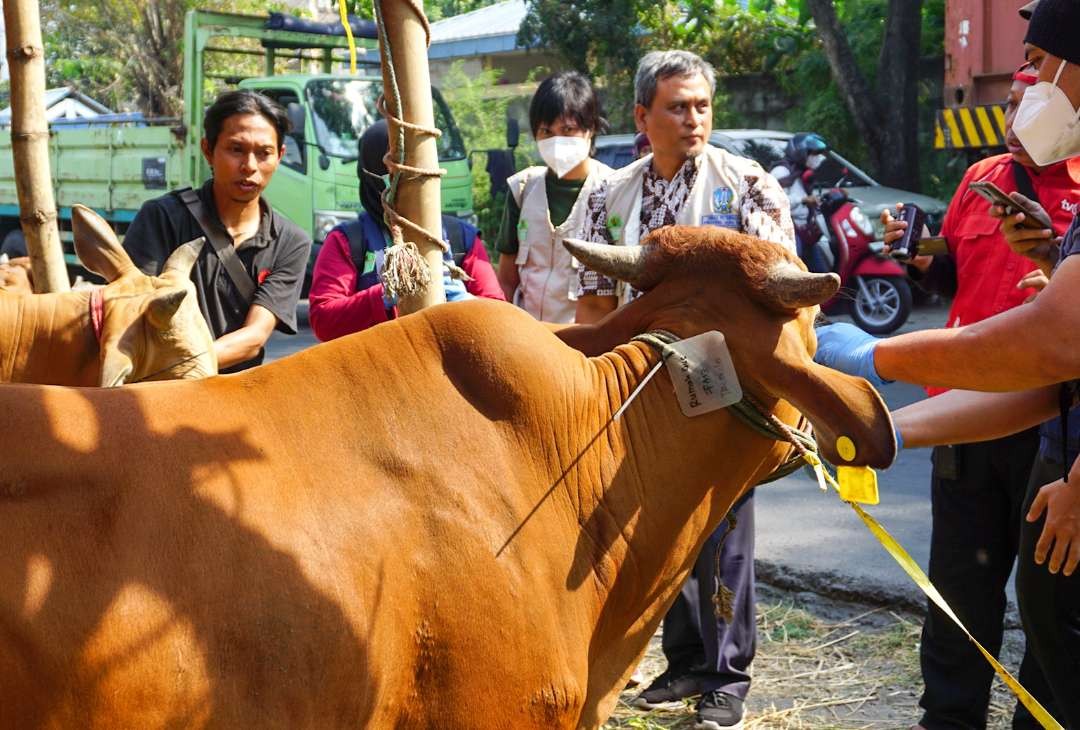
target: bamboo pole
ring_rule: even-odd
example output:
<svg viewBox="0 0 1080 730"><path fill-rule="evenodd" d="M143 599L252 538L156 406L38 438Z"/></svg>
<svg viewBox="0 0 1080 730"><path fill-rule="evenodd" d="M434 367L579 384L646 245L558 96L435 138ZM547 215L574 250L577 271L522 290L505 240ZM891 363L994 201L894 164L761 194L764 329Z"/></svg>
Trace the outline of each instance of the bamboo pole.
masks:
<svg viewBox="0 0 1080 730"><path fill-rule="evenodd" d="M58 232L56 210L51 177L48 145L49 135L44 103L45 69L38 0L3 0L3 11L10 76L11 102L11 132L15 179L21 222L31 263L35 292L62 292L70 288Z"/></svg>
<svg viewBox="0 0 1080 730"><path fill-rule="evenodd" d="M434 125L430 79L427 54L427 30L420 0L375 0L380 6L388 49L380 36L380 50L386 108L410 124L431 129ZM437 239L441 241L441 184L438 176L417 176L406 172L401 175L396 194L395 207L401 216L415 223ZM446 300L443 285L443 250L434 243L408 230L403 230L404 239L416 244L431 273L431 283L415 296L399 296L398 308L404 315ZM438 151L435 137L406 127L404 140L405 166L427 170L438 170ZM390 127L390 154L394 160L398 154L398 126L393 119L388 119ZM392 93L394 77L400 94L401 110L396 109ZM393 64L393 77L390 66L391 60Z"/></svg>

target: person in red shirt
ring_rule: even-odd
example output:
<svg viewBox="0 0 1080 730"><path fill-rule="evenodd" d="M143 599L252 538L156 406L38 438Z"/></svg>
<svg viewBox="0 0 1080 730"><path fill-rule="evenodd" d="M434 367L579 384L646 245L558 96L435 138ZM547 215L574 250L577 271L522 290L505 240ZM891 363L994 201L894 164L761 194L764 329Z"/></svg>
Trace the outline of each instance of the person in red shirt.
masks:
<svg viewBox="0 0 1080 730"><path fill-rule="evenodd" d="M935 447L932 457L932 528L929 577L978 640L996 656L1001 646L1006 599L1005 590L1017 553L1027 485L1039 443L1038 428L983 443ZM1006 111L1006 153L982 160L969 167L947 210L941 232L949 248L949 257L918 257L911 264L925 273L933 263L935 274L955 275L956 291L946 327L968 325L1021 305L1038 291L1029 285L1045 280L1036 263L1010 249L984 199L968 188L972 181L990 181L1005 191L1034 195L1050 214L1056 229L1066 230L1080 204L1080 157L1043 168L1037 168L1012 131L1012 119L1025 90L1038 80L1033 70L1026 67L1014 74ZM985 728L993 672L966 637L931 603L920 642L920 659L925 689L920 701L924 714L917 728ZM1020 681L1047 707L1053 704L1036 659L1026 652L1020 670ZM887 245L900 238L907 225L885 214ZM1018 702L1013 723L1014 729L1040 726ZM929 387L926 392L933 397L946 389Z"/></svg>
<svg viewBox="0 0 1080 730"><path fill-rule="evenodd" d="M355 221L335 227L326 238L316 260L309 295L309 318L312 329L318 339L326 341L363 330L397 316L396 303L385 291L380 279L384 252L389 236L383 220L382 194L386 186L384 178L387 172L383 159L389 147L387 124L381 119L366 130L361 138L358 165L361 201L364 211ZM447 275L444 280L447 301L452 302L474 296L501 300L505 298L478 232L473 226L450 216L443 216L443 238L450 241L453 250L455 238L460 241L464 256L458 264L472 279L464 283Z"/></svg>

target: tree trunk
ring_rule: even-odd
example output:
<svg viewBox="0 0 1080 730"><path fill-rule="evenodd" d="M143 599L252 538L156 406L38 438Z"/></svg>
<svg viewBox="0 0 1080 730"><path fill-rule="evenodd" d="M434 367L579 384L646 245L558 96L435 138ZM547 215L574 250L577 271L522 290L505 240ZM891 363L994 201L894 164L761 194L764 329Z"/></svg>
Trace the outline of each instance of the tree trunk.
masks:
<svg viewBox="0 0 1080 730"><path fill-rule="evenodd" d="M70 288L58 232L57 217L50 172L48 126L44 107L45 73L38 0L2 0L10 74L11 102L11 133L15 180L21 221L33 273L35 292L61 292Z"/></svg>
<svg viewBox="0 0 1080 730"><path fill-rule="evenodd" d="M384 47L380 38L384 94L388 110L408 123L434 129L434 119L427 54L427 40L423 19L417 15L421 2L417 0L415 12L412 3L405 0L376 0L380 5L389 48ZM437 240L442 240L440 180L438 176L418 176L403 172L398 183L394 207L402 217L420 226ZM433 242L405 228L402 232L405 240L414 242L427 263L431 278L430 285L416 296L399 296L398 309L405 314L445 301L443 285L443 250ZM426 170L438 170L438 153L435 136L406 128L404 136L405 165ZM398 160L398 125L389 119L390 158ZM397 111L392 93L391 60L400 96L401 108Z"/></svg>
<svg viewBox="0 0 1080 730"><path fill-rule="evenodd" d="M883 120L882 151L879 160L879 170L882 181L886 184L903 189L917 189L919 181L918 154L918 75L920 63L921 10L922 0L890 0L881 54L879 61L878 98Z"/></svg>
<svg viewBox="0 0 1080 730"><path fill-rule="evenodd" d="M877 94L870 86L859 70L831 0L806 0L824 48L834 80L874 161L875 170L884 184L912 190L918 186L918 119L917 99L922 0L890 0L879 62Z"/></svg>
<svg viewBox="0 0 1080 730"><path fill-rule="evenodd" d="M813 18L835 81L862 138L874 153L879 147L881 124L878 107L870 86L859 69L838 18L832 0L806 0Z"/></svg>

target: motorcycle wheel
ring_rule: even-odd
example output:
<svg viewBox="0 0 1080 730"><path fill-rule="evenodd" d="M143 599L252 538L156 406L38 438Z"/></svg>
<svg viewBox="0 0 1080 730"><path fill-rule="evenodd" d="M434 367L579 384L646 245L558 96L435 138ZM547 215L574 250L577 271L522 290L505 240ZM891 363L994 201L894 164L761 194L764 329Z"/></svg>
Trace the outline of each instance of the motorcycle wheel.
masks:
<svg viewBox="0 0 1080 730"><path fill-rule="evenodd" d="M851 304L851 315L855 324L868 333L877 335L891 333L904 324L910 315L912 307L912 294L908 282L902 277L887 277L870 276L861 278L863 286L856 286Z"/></svg>

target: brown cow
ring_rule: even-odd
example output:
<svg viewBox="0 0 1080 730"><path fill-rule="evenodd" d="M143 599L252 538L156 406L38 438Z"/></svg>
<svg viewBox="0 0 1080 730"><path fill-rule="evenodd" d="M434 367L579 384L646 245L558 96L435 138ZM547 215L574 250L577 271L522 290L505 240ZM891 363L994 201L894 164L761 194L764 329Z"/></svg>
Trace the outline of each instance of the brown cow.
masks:
<svg viewBox="0 0 1080 730"><path fill-rule="evenodd" d="M76 251L84 265L110 282L106 287L61 293L35 295L0 291L0 382L27 382L48 384L117 386L129 381L202 378L218 372L212 334L200 313L190 273L203 244L180 246L168 260L160 277L148 277L135 267L108 224L89 208L74 206L72 217ZM7 270L5 278L19 288L18 265Z"/></svg>
<svg viewBox="0 0 1080 730"><path fill-rule="evenodd" d="M16 294L33 294L30 259L26 256L8 260L7 255L0 255L0 291Z"/></svg>
<svg viewBox="0 0 1080 730"><path fill-rule="evenodd" d="M775 469L790 451L721 410L691 419L681 415L665 368L649 382L617 423L611 416L659 358L651 347L635 341L588 359L520 310L503 303L475 300L437 306L237 375L105 390L15 385L0 389L0 441L6 450L0 481L0 726L17 728L544 728L595 728L603 721L707 537L740 494ZM888 464L895 454L891 421L878 395L866 382L812 363L814 305L836 291L836 276L809 274L780 247L725 230L672 228L654 233L643 251L652 277L583 246L575 254L594 268L634 280L650 291L598 324L596 335L620 337L661 327L685 338L716 328L726 333L743 386L789 425L799 420L796 405L817 425L827 457L838 433L854 440L857 463Z"/></svg>

